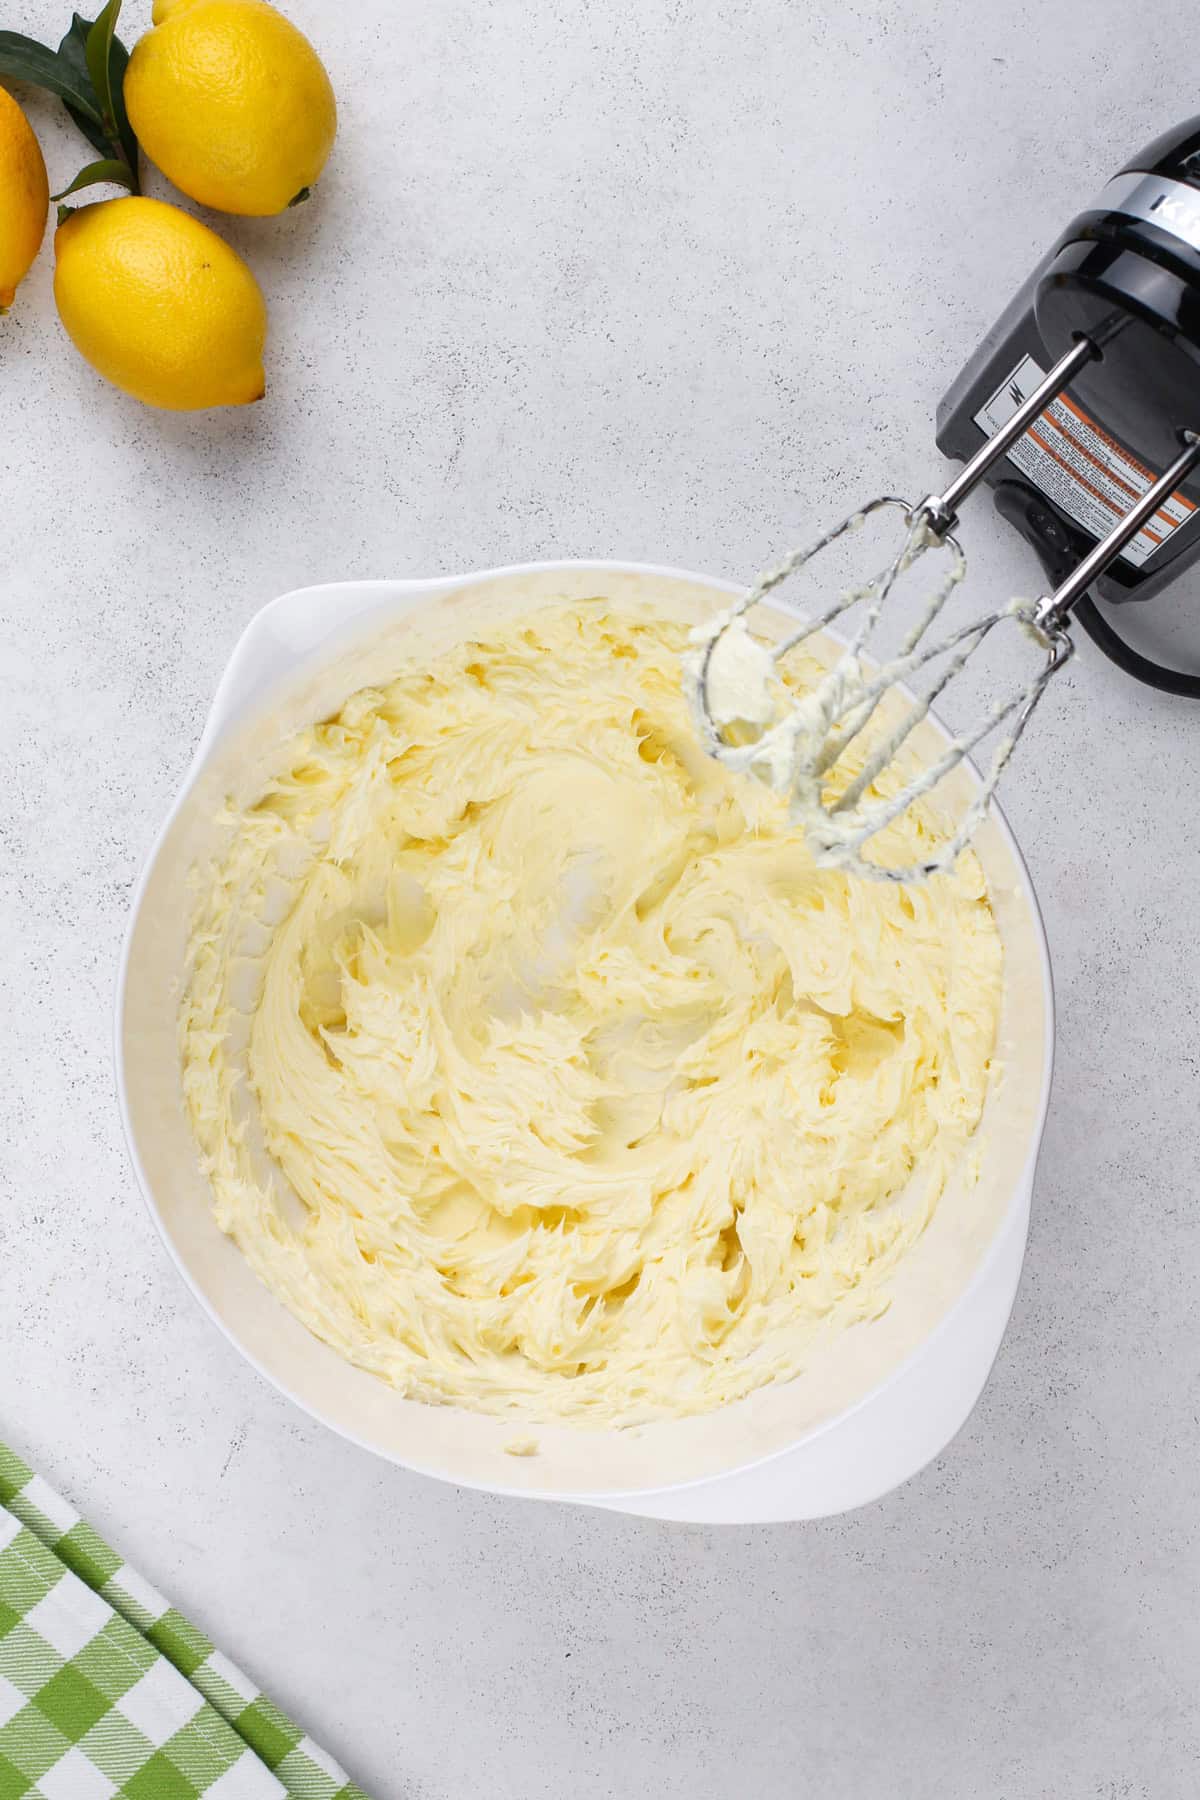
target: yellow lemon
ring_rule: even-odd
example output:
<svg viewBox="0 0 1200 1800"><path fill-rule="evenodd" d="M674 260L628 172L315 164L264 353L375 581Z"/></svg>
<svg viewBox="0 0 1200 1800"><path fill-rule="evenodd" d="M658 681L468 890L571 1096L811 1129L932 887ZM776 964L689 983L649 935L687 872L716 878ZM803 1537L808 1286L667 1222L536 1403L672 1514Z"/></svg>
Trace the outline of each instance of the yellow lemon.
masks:
<svg viewBox="0 0 1200 1800"><path fill-rule="evenodd" d="M73 210L56 231L55 299L65 328L83 357L114 385L150 405L175 411L246 403L262 397L265 384L262 359L267 317L263 297L251 270L215 232L176 207L145 197L124 197Z"/></svg>
<svg viewBox="0 0 1200 1800"><path fill-rule="evenodd" d="M265 215L282 212L317 180L329 155L336 131L336 105L327 74L308 40L266 0L154 0L154 28L136 44L123 81L128 116L146 154L180 190L203 205L236 214Z"/></svg>
<svg viewBox="0 0 1200 1800"><path fill-rule="evenodd" d="M0 314L7 310L18 286L37 255L45 230L49 200L47 172L40 147L24 113L4 88L0 88Z"/></svg>

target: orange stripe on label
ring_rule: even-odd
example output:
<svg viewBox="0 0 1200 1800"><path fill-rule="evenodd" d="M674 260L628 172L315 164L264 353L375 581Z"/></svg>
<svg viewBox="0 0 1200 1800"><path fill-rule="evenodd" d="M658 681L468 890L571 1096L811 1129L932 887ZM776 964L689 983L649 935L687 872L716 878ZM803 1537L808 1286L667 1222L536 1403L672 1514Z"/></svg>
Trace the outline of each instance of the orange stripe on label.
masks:
<svg viewBox="0 0 1200 1800"><path fill-rule="evenodd" d="M1068 430L1049 412L1043 422L1047 421L1066 441L1072 445L1085 460L1102 470L1109 480L1129 496L1131 500L1137 500L1145 489L1140 490L1120 477L1098 458L1086 444Z"/></svg>
<svg viewBox="0 0 1200 1800"><path fill-rule="evenodd" d="M1112 513L1115 519L1120 516L1120 509L1114 504L1109 496L1090 482L1048 442L1039 433L1036 427L1030 427L1027 435L1056 463L1076 482L1088 492L1091 496Z"/></svg>
<svg viewBox="0 0 1200 1800"><path fill-rule="evenodd" d="M1085 427L1110 449L1135 469L1151 484L1155 478L1154 472L1132 455L1127 448L1097 425L1089 415L1065 394L1059 397L1059 403L1075 415Z"/></svg>
<svg viewBox="0 0 1200 1800"><path fill-rule="evenodd" d="M1121 509L1106 492L1094 485L1041 434L1036 426L1031 426L1027 434L1046 454L1099 503L1112 513L1114 521L1121 516ZM1138 491L1119 479L1080 444L1055 421L1047 416L1039 424L1047 423L1089 463L1135 501L1142 496ZM1145 534L1156 546L1180 524L1165 511L1166 502L1152 516L1153 521L1160 522L1160 531L1156 533L1148 522L1138 535ZM1189 513L1195 510L1194 504L1176 492L1170 499L1184 506Z"/></svg>
<svg viewBox="0 0 1200 1800"><path fill-rule="evenodd" d="M1112 451L1118 458L1140 474L1149 486L1158 478L1155 472L1137 458L1122 444L1105 431L1075 402L1063 393L1044 416L1088 460L1104 470L1108 478L1134 498L1139 498L1141 494L1098 458L1053 416L1053 406L1058 405L1070 412L1092 435ZM1170 501L1190 514L1196 510L1196 503L1177 489L1170 497ZM1182 521L1175 521L1163 511L1162 516L1168 531L1177 528Z"/></svg>

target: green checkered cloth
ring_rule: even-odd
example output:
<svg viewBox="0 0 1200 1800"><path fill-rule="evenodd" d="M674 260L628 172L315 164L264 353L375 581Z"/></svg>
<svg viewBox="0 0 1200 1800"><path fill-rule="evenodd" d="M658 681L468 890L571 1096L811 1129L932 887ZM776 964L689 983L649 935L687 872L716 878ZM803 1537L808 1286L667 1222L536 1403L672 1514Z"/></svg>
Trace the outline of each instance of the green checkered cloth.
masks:
<svg viewBox="0 0 1200 1800"><path fill-rule="evenodd" d="M367 1800L342 1769L107 1544L51 1487L0 1442L0 1800L303 1800Z"/></svg>

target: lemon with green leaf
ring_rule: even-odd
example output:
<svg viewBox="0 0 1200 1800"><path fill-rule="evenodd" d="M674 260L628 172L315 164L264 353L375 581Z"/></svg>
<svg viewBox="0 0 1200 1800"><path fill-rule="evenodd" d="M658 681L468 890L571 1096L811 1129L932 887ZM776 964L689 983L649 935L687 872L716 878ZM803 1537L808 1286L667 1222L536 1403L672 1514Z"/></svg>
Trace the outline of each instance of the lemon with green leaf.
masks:
<svg viewBox="0 0 1200 1800"><path fill-rule="evenodd" d="M308 39L266 0L154 0L154 27L134 47L125 76L124 93L129 119L146 155L185 194L207 207L247 216L276 214L305 196L322 172L336 132L336 105L327 73Z"/></svg>
<svg viewBox="0 0 1200 1800"><path fill-rule="evenodd" d="M6 89L0 88L0 314L7 310L14 297L16 289L37 256L45 230L49 200L47 171L40 147L25 114Z"/></svg>
<svg viewBox="0 0 1200 1800"><path fill-rule="evenodd" d="M249 403L264 394L263 352L267 320L264 299L251 270L217 234L183 210L155 199L131 196L89 205L67 213L56 233L55 298L65 329L84 358L115 386L150 405L174 411Z"/></svg>

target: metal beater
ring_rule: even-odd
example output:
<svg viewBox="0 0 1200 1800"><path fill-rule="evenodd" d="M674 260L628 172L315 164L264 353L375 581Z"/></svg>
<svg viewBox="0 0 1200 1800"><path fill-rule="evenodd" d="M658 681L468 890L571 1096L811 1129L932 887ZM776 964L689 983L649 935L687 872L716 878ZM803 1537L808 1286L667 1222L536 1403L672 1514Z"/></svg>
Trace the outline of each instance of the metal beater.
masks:
<svg viewBox="0 0 1200 1800"><path fill-rule="evenodd" d="M966 571L966 557L954 533L961 503L1099 349L1089 338L1079 338L1002 428L986 441L945 490L913 505L894 495L875 496L761 577L749 594L696 633L686 666L693 713L706 750L731 769L761 771L791 794L794 813L820 862L872 879L915 881L949 868L978 828L1015 747L1052 677L1074 653L1068 623L1073 607L1200 462L1200 436L1189 431L1176 459L1057 588L1030 603L1014 602L936 637L930 632ZM746 614L775 588L868 518L885 507L902 513L906 533L892 561L861 586L841 593L827 609L773 646L762 645L759 672L764 686L788 652L859 605L863 609L844 651L812 691L773 720L724 715L712 698L725 649ZM979 722L894 793L875 796L872 787L952 679L993 629L1008 618L1023 626L1047 654L1031 681L996 704ZM927 861L898 868L881 866L860 854L866 842L932 789L992 733L1011 720L980 789L955 831ZM877 665L862 662L883 610L901 574L935 548L949 551L951 562L895 656ZM823 788L842 757L870 721L887 693L942 657L947 659L930 686L871 749L863 766L837 796L826 801ZM730 741L729 732L746 723L763 726L752 742Z"/></svg>

